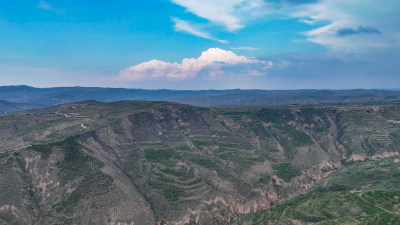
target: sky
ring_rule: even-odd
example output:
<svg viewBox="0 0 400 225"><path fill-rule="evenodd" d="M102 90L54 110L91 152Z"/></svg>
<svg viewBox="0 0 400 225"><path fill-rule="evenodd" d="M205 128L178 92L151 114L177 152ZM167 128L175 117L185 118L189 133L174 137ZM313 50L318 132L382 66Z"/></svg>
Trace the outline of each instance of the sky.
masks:
<svg viewBox="0 0 400 225"><path fill-rule="evenodd" d="M312 89L400 88L400 0L240 0L116 0L112 1L74 0L13 0L0 2L0 86L11 85L28 85L38 87L73 86L87 86L159 89Z"/></svg>

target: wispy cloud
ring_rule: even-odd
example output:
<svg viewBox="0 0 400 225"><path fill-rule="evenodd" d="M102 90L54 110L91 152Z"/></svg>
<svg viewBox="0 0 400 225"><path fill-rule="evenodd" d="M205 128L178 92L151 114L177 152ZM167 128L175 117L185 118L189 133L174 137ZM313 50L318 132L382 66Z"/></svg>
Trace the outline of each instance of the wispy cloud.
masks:
<svg viewBox="0 0 400 225"><path fill-rule="evenodd" d="M46 10L59 14L62 12L60 10L53 7L52 5L45 1L39 1L39 4L38 2L37 8L44 9L42 10Z"/></svg>
<svg viewBox="0 0 400 225"><path fill-rule="evenodd" d="M265 7L270 4L264 0L188 0L169 0L175 4L184 7L186 11L195 15L208 21L210 26L218 27L222 27L224 31L235 32L246 26L246 22L253 20L269 13L269 10ZM210 34L204 31L197 29L193 30L192 26L190 30L185 24L181 24L186 29L180 29L197 36L212 39ZM220 42L224 43L227 41L215 39Z"/></svg>
<svg viewBox="0 0 400 225"><path fill-rule="evenodd" d="M266 6L271 6L276 4L270 4L268 1L262 0L194 0L169 0L172 2L185 8L189 12L197 16L205 19L212 23L212 24L221 26L226 28L229 32L233 32L245 27L247 21L255 19L260 17L269 13L270 11Z"/></svg>
<svg viewBox="0 0 400 225"><path fill-rule="evenodd" d="M234 31L238 29L243 27L239 18L234 14L235 10L235 6L245 1L243 0L224 0L220 1L210 0L172 0L173 3L180 5L186 8L190 12L198 16L206 19L210 21L224 25L230 31Z"/></svg>
<svg viewBox="0 0 400 225"><path fill-rule="evenodd" d="M398 11L400 4L399 0L389 0L383 5L374 0L337 0L333 1L329 0L321 0L313 4L303 5L294 9L289 15L294 18L298 18L304 22L313 25L320 23L325 24L304 33L308 41L327 46L335 51L356 52L363 52L369 49L379 48L397 45L397 37L400 30L396 23L391 23L387 21L400 21L400 15ZM362 36L354 34L366 34L369 33L382 34L380 35L364 35ZM362 24L365 26L358 26Z"/></svg>
<svg viewBox="0 0 400 225"><path fill-rule="evenodd" d="M273 67L273 63L260 60L251 57L239 56L232 52L216 48L212 48L203 52L199 58L184 58L181 63L174 62L174 63L165 62L158 60L153 60L130 67L119 72L119 80L129 80L133 81L150 80L161 80L165 79L170 80L182 80L194 78L200 74L204 75L208 78L212 78L224 74L258 75L256 76L265 75L266 71L267 70Z"/></svg>
<svg viewBox="0 0 400 225"><path fill-rule="evenodd" d="M227 41L214 38L208 33L196 27L192 24L188 22L177 18L173 18L175 31L178 31L188 33L196 36L199 37L215 41L222 43L227 43Z"/></svg>
<svg viewBox="0 0 400 225"><path fill-rule="evenodd" d="M230 49L237 50L249 50L250 51L259 50L260 48L251 47L245 46L241 46L243 47L233 47Z"/></svg>

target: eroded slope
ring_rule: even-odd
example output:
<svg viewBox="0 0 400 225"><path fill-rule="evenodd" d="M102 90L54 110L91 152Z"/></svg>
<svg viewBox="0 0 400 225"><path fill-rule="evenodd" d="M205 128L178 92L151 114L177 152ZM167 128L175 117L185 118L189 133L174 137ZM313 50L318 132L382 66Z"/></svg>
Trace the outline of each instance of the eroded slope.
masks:
<svg viewBox="0 0 400 225"><path fill-rule="evenodd" d="M112 103L84 102L35 111L0 116L1 162L2 167L0 188L6 191L0 203L0 218L9 223L28 224L114 224L118 223L153 224L157 222L183 224L232 224L243 215L269 208L276 201L305 193L317 182L352 162L398 154L400 122L400 106L319 107L307 106L237 109L211 109L164 102L124 102ZM10 187L15 187L19 194L14 193Z"/></svg>

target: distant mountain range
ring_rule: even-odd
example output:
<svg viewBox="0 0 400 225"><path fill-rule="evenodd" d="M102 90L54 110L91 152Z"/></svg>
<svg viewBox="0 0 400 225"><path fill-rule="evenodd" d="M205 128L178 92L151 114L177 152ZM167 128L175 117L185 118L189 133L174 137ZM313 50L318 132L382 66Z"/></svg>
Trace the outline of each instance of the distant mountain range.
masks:
<svg viewBox="0 0 400 225"><path fill-rule="evenodd" d="M0 113L12 112L19 111L28 110L38 108L44 107L42 105L36 104L38 105L32 104L18 103L14 103L0 100Z"/></svg>
<svg viewBox="0 0 400 225"><path fill-rule="evenodd" d="M0 113L11 112L29 109L40 108L68 103L90 100L94 100L104 102L111 102L125 100L168 101L188 104L196 106L219 107L271 106L276 105L299 104L332 105L375 104L385 104L400 103L400 90L380 90L376 89L370 90L357 89L351 90L243 90L239 89L225 90L168 90L164 89L158 90L133 89L113 88L83 87L36 88L28 86L2 86L0 89Z"/></svg>

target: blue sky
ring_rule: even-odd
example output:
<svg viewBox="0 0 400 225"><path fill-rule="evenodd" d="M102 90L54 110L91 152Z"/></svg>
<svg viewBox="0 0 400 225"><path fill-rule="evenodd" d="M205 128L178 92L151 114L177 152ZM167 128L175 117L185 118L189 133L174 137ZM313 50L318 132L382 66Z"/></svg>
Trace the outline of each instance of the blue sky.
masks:
<svg viewBox="0 0 400 225"><path fill-rule="evenodd" d="M36 1L14 0L0 2L0 85L30 85L40 87L63 86L96 86L157 89L161 88L180 89L229 89L234 88L255 89L294 89L321 88L338 89L361 88L400 88L400 1L388 0L383 3L373 0L151 0L144 1L122 0L115 1L69 0L56 0Z"/></svg>

